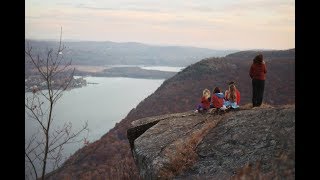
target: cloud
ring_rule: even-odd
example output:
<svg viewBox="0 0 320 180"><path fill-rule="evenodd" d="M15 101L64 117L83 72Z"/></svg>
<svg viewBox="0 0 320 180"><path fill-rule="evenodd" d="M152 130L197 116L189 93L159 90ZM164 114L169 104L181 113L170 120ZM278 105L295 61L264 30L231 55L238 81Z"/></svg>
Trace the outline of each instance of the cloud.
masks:
<svg viewBox="0 0 320 180"><path fill-rule="evenodd" d="M74 7L78 8L92 10L112 11L136 11L152 13L155 12L165 12L162 9L158 8L150 7L146 7L144 6L140 7L136 5L128 5L117 8L118 7L103 7L95 5L79 4Z"/></svg>
<svg viewBox="0 0 320 180"><path fill-rule="evenodd" d="M40 16L32 16L28 15L24 17L26 18L24 19L40 19L42 17Z"/></svg>
<svg viewBox="0 0 320 180"><path fill-rule="evenodd" d="M56 5L61 6L72 6L75 4L71 2L57 2Z"/></svg>
<svg viewBox="0 0 320 180"><path fill-rule="evenodd" d="M115 8L100 7L91 6L84 4L79 4L75 6L77 7L75 8L79 8L93 10L107 10L105 11L111 10L115 10Z"/></svg>
<svg viewBox="0 0 320 180"><path fill-rule="evenodd" d="M214 8L201 6L193 6L195 7L190 7L190 10L194 11L205 12L213 12L214 10Z"/></svg>
<svg viewBox="0 0 320 180"><path fill-rule="evenodd" d="M294 46L294 25L295 21L294 12L294 2L291 0L262 0L216 1L207 0L197 1L168 0L158 1L143 0L95 1L88 1L76 0L71 3L64 3L60 1L54 5L50 5L45 8L43 3L41 7L27 3L26 10L26 35L34 37L39 36L43 37L55 35L61 25L65 32L66 38L72 38L100 40L127 41L134 41L162 43L176 43L196 45L215 46L242 46L250 46L254 47L258 40L263 40L265 46L274 46L272 43L278 46ZM58 29L54 29L57 25Z"/></svg>

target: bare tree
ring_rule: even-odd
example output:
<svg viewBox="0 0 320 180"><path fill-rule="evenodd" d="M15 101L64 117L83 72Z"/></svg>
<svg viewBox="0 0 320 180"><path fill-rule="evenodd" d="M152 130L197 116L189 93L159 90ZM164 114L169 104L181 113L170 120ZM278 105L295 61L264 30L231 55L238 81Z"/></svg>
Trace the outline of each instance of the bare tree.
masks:
<svg viewBox="0 0 320 180"><path fill-rule="evenodd" d="M25 102L26 116L36 123L37 132L27 139L25 139L25 151L26 173L25 175L27 178L44 179L48 163L51 163L53 170L58 168L61 164L61 161L63 157L62 153L64 145L82 141L81 136L80 136L84 131L88 131L88 126L87 121L80 129L75 132L72 131L72 123L64 123L61 127L57 126L53 126L54 121L53 110L56 103L60 98L62 94L70 85L73 79L74 69L70 68L71 62L64 59L63 52L66 48L62 43L62 27L61 29L58 49L47 49L45 57L41 57L40 54L33 55L32 48L28 43L25 50L26 58L26 63L30 63L33 67L42 84L46 88L40 88L36 86L33 87L31 95L25 97Z"/></svg>

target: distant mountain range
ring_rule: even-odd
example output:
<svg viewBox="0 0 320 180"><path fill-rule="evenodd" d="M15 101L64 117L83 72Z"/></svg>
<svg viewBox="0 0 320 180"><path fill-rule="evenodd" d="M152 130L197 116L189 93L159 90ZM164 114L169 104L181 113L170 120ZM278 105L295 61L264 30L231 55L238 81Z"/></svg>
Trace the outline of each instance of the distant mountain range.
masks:
<svg viewBox="0 0 320 180"><path fill-rule="evenodd" d="M275 59L280 59L278 58L285 59L283 58L290 59L295 59L295 49L293 48L294 49L282 50L259 50L241 51L230 54L227 55L226 58L231 59L253 59L258 53L262 53L264 57L264 59L268 60Z"/></svg>
<svg viewBox="0 0 320 180"><path fill-rule="evenodd" d="M111 179L139 179L137 167L135 166L128 141L126 132L131 126L131 122L141 118L172 113L185 112L193 109L199 103L203 88L208 88L211 92L215 86L219 86L223 91L227 89L227 83L232 80L235 81L237 86L241 93L241 99L240 106L250 103L252 95L251 86L251 80L249 76L249 71L252 60L259 51L245 51L236 53L221 58L209 58L203 59L198 62L187 67L172 77L166 80L155 92L138 104L136 108L132 109L125 118L115 125L116 126L98 140L79 150L67 160L63 166L56 171L49 174L48 179L88 178L89 179L99 179L103 177ZM264 95L264 102L275 106L280 105L295 104L295 49L280 51L261 51L266 58L267 71Z"/></svg>
<svg viewBox="0 0 320 180"><path fill-rule="evenodd" d="M143 44L134 42L120 43L108 41L101 42L89 41L80 41L78 42L72 41L63 43L66 47L64 54L65 58L73 60L73 64L80 65L120 65L139 65L162 66L187 66L200 60L206 57L223 57L238 50L217 50L202 48L183 46L160 46ZM58 48L58 42L52 41L25 40L25 44L31 45L35 54L46 52L47 48L52 49Z"/></svg>

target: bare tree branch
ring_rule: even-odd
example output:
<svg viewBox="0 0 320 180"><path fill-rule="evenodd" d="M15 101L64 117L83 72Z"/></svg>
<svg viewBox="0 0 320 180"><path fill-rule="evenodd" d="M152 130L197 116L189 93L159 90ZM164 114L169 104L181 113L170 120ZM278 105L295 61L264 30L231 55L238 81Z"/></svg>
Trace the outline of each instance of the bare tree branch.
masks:
<svg viewBox="0 0 320 180"><path fill-rule="evenodd" d="M69 80L68 80L66 85L63 87L62 86L63 89L59 92L60 91L56 91L58 92L53 99L54 102L58 99L60 98L60 94L67 89L70 84L72 80L75 69L73 69L72 73L70 75Z"/></svg>
<svg viewBox="0 0 320 180"><path fill-rule="evenodd" d="M37 142L37 145L31 148L29 146L29 149L25 149L27 150L25 151L28 155L29 154L32 152L36 152L34 151L44 143L41 143ZM28 150L28 153L27 151Z"/></svg>
<svg viewBox="0 0 320 180"><path fill-rule="evenodd" d="M25 150L28 150L31 146L31 145L34 141L36 137L35 135L37 134L34 134L30 137L29 142L27 145L27 147L25 147Z"/></svg>
<svg viewBox="0 0 320 180"><path fill-rule="evenodd" d="M87 130L87 125L88 127L87 121L86 124L81 128L83 129L81 129L76 133L74 133L66 138L65 140L54 147L49 151L49 152L53 151L57 148L64 145L64 144L68 144L76 142L80 142L82 140L76 141L70 141L79 136L79 134L85 130Z"/></svg>
<svg viewBox="0 0 320 180"><path fill-rule="evenodd" d="M72 130L72 124L65 123L61 128L57 128L52 125L55 119L54 117L53 110L54 106L66 89L70 86L73 81L73 76L76 69L70 70L72 60L65 62L63 52L66 48L62 43L62 26L61 28L59 45L57 51L49 48L43 58L39 54L33 55L32 48L27 42L25 53L26 62L33 66L33 68L30 72L35 75L36 83L40 83L39 86L34 86L32 96L26 96L25 103L26 115L38 125L34 127L38 129L38 133L25 140L25 151L26 163L31 165L26 165L26 170L30 170L30 178L34 174L37 180L39 174L42 180L44 179L48 163L52 164L54 169L58 168L62 161L63 156L62 155L64 145L72 143L81 142L78 139L83 131L88 130L88 125L87 121L82 128L74 133ZM29 178L28 174L24 175Z"/></svg>
<svg viewBox="0 0 320 180"><path fill-rule="evenodd" d="M25 155L28 159L30 164L32 165L32 169L33 169L37 180L38 178L37 171L34 165L33 161L32 161L27 153L25 153Z"/></svg>
<svg viewBox="0 0 320 180"><path fill-rule="evenodd" d="M24 106L29 110L30 110L31 113L32 111L33 116L41 126L45 132L47 131L46 127L44 125L40 120L38 116L35 114L34 110L26 105Z"/></svg>
<svg viewBox="0 0 320 180"><path fill-rule="evenodd" d="M41 76L45 79L46 79L46 77L44 73L42 71L40 66L38 65L41 63L37 63L34 59L31 54L31 47L29 51L25 51L25 54L27 54L31 60L31 61L33 64L37 69ZM38 60L39 62L39 56L37 56Z"/></svg>

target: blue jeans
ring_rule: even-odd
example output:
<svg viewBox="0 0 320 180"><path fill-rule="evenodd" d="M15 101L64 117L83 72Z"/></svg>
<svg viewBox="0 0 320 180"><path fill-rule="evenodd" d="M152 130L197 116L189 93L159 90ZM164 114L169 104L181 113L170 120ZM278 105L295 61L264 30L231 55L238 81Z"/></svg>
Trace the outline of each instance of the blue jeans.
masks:
<svg viewBox="0 0 320 180"><path fill-rule="evenodd" d="M239 104L238 106L236 102L226 101L225 100L224 104L226 107L230 106L231 107L235 109L235 108L239 108Z"/></svg>
<svg viewBox="0 0 320 180"><path fill-rule="evenodd" d="M197 109L198 111L207 110L203 105L202 103L201 103L197 105Z"/></svg>

